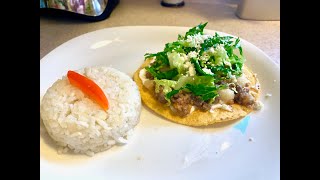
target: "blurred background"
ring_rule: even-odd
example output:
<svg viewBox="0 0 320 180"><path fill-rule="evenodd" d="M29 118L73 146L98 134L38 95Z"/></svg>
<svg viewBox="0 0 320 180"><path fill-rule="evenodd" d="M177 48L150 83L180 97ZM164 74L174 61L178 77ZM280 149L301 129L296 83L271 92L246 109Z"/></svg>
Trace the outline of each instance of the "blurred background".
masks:
<svg viewBox="0 0 320 180"><path fill-rule="evenodd" d="M208 22L207 29L217 30L238 36L254 44L265 52L275 63L280 64L280 0L184 0L184 5L179 7L166 7L161 5L161 0L121 0L113 1L108 5L108 0L102 0L96 1L89 6L81 6L81 3L88 2L83 0L70 0L69 4L64 4L65 0L40 0L40 6L41 10L40 19L40 59L58 46L67 41L82 34L109 27L122 26L152 25L163 26L184 26L191 27L203 22ZM84 16L73 16L69 14L60 14L56 11L50 12L45 11L51 3L51 8L64 9L59 11L66 11L68 8L77 12L72 14L84 14L88 12L91 19ZM107 6L105 17L101 17L97 20L92 19L95 15L92 9L100 9L101 13L104 11ZM166 0L165 3L174 3L181 2L181 0Z"/></svg>

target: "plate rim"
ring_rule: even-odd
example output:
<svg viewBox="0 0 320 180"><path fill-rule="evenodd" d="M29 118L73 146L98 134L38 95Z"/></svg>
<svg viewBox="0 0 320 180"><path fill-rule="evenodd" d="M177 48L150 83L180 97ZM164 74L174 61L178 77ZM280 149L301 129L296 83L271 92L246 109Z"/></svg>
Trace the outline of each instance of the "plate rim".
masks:
<svg viewBox="0 0 320 180"><path fill-rule="evenodd" d="M47 61L48 57L50 60L50 56L55 53L59 52L59 48L64 48L66 45L74 43L74 41L80 40L85 36L90 36L101 31L112 30L112 29L135 28L159 28L178 29L186 29L191 27L183 26L117 26L115 27L109 27L96 30L92 31L82 34L70 39L59 45L53 49L48 53L40 59L40 67L41 69L41 64L49 62ZM271 56L268 55L258 47L253 44L250 42L240 37L241 40L243 41L252 48L254 48L254 51L258 51L259 54L266 57L271 64L269 64L275 68L274 70L280 78L280 64L278 64L269 57ZM237 36L223 32L214 30L212 29L207 29L204 31L208 31L220 33L227 35L234 36L232 37L237 37ZM280 122L280 117L279 119L279 124Z"/></svg>

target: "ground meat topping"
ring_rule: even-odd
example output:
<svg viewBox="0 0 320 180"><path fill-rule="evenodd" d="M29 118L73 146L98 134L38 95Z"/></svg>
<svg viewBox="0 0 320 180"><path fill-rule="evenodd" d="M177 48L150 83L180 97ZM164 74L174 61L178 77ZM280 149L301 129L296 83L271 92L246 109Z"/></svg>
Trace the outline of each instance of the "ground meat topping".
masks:
<svg viewBox="0 0 320 180"><path fill-rule="evenodd" d="M242 89L242 87L238 85L237 84L236 89L238 93L236 94L234 99L235 101L236 102L241 105L248 106L246 107L253 105L255 102L255 100L253 96L249 93L249 88L247 87L243 87Z"/></svg>
<svg viewBox="0 0 320 180"><path fill-rule="evenodd" d="M192 104L191 93L188 93L184 91L180 91L180 92L171 97L172 106L177 114L181 116L186 116L190 113L192 106Z"/></svg>
<svg viewBox="0 0 320 180"><path fill-rule="evenodd" d="M207 102L202 100L199 96L195 96L193 95L191 96L193 105L194 105L199 109L203 111L207 111L210 110L211 106L211 104Z"/></svg>
<svg viewBox="0 0 320 180"><path fill-rule="evenodd" d="M153 76L150 72L146 71L146 78L152 80L154 80L154 77Z"/></svg>
<svg viewBox="0 0 320 180"><path fill-rule="evenodd" d="M172 107L173 111L177 113L179 115L183 117L184 116L186 116L191 113L191 110L194 105L197 109L204 111L207 111L211 109L211 104L208 102L204 101L198 96L196 96L191 93L183 91L180 91L180 92L171 97Z"/></svg>
<svg viewBox="0 0 320 180"><path fill-rule="evenodd" d="M173 112L182 117L184 117L188 115L192 112L192 108L196 108L202 111L208 111L213 107L211 106L220 103L221 97L217 96L214 101L215 102L209 103L209 101L203 101L199 96L195 96L194 94L182 90L178 93L172 96L171 99L171 108ZM235 90L234 102L241 105L251 108L255 108L255 99L254 97L251 93L250 95L250 91L249 87L241 87L240 85L230 84L229 83L229 88L235 89L236 91ZM154 94L156 98L160 103L164 104L168 103L167 99L165 98L165 94L163 91L164 87L160 85L159 88L159 92Z"/></svg>
<svg viewBox="0 0 320 180"><path fill-rule="evenodd" d="M168 102L165 98L165 95L163 91L163 86L160 85L159 88L159 92L154 94L156 95L155 96L156 98L159 102L164 104Z"/></svg>

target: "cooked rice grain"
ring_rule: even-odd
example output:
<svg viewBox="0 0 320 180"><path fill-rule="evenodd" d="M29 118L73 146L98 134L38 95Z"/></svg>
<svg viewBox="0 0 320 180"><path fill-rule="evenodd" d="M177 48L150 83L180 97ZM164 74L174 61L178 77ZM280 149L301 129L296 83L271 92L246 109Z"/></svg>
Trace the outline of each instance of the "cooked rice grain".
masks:
<svg viewBox="0 0 320 180"><path fill-rule="evenodd" d="M127 75L113 68L107 67L92 67L79 70L78 73L82 74L89 78L99 85L106 95L109 102L109 108L106 112L96 103L93 101L79 89L70 84L66 76L58 80L48 89L41 102L40 110L40 114L47 131L52 138L62 147L67 147L77 153L82 153L91 156L98 152L104 151L116 144L124 144L127 140L127 133L135 127L139 121L141 106L141 97L137 86L133 80ZM66 152L66 150L59 152Z"/></svg>

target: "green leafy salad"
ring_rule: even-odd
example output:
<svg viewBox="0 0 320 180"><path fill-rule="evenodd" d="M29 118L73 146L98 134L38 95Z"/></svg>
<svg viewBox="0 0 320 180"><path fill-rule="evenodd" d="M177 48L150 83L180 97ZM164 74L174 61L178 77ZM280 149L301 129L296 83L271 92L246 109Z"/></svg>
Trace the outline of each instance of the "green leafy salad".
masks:
<svg viewBox="0 0 320 180"><path fill-rule="evenodd" d="M239 93L243 92L250 95L249 88L250 81L243 76L243 65L245 60L239 38L228 36L222 36L217 33L213 35L208 34L204 34L204 29L207 23L204 23L190 29L183 35L178 35L177 40L166 44L163 51L155 53L149 53L145 54L145 59L152 59L151 64L143 69L145 74L139 77L152 80L155 96L160 102L173 107L172 109L180 115L184 116L189 114L193 111L194 107L204 111L209 111L214 104L220 103L229 104L236 103L244 105L252 105L255 99L252 97L250 102L243 102L243 97ZM237 83L237 79L246 83ZM222 99L226 97L230 99Z"/></svg>

